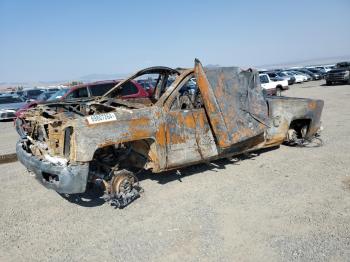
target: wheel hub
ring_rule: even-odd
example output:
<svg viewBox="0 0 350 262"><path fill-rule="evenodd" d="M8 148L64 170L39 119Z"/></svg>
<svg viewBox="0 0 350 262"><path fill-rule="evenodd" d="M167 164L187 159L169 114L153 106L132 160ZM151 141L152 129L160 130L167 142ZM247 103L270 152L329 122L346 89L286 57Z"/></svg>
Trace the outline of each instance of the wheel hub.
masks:
<svg viewBox="0 0 350 262"><path fill-rule="evenodd" d="M114 206L118 208L122 208L126 206L134 200L138 198L140 194L141 189L137 177L133 173L126 170L115 171L114 175L109 184L109 188L107 191L106 199Z"/></svg>

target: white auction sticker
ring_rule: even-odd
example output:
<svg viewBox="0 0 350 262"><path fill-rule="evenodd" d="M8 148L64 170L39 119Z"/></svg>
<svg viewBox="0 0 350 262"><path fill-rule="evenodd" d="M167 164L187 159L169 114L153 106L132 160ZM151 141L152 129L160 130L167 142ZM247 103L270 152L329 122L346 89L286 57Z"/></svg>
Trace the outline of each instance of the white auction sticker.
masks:
<svg viewBox="0 0 350 262"><path fill-rule="evenodd" d="M104 114L92 115L87 117L87 120L89 124L94 124L106 122L115 121L117 120L115 114L113 113L106 113Z"/></svg>

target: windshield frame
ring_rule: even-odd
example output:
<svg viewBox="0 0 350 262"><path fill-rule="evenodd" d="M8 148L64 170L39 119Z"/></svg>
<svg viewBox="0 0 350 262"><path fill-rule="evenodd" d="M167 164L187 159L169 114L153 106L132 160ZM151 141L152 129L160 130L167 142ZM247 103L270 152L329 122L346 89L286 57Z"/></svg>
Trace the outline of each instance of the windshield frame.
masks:
<svg viewBox="0 0 350 262"><path fill-rule="evenodd" d="M121 81L112 88L102 96L102 98L106 98L116 90L126 83L135 79L136 78L145 74L150 74L152 73L159 74L159 77L161 78L162 75L169 74L177 74L178 77L181 73L178 70L167 67L159 66L155 66L157 67L152 67L144 69L140 71L139 71L128 78L125 78L127 79ZM153 90L154 94L156 94L157 90ZM165 79L158 79L160 80L164 80ZM157 100L158 100L161 98L159 97ZM157 85L158 87L158 82Z"/></svg>

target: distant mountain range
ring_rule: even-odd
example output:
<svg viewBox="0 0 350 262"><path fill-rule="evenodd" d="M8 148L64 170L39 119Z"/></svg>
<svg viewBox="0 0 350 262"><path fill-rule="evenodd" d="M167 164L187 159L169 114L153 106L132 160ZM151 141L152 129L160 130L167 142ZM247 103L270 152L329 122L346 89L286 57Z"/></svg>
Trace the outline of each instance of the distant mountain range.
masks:
<svg viewBox="0 0 350 262"><path fill-rule="evenodd" d="M121 79L131 74L123 73L125 74L100 74L95 73L82 76L76 79L64 80L45 81L27 82L0 82L0 89L3 89L9 87L23 86L24 87L35 87L33 86L44 87L54 85L58 85L71 82L72 81L92 82L94 81L112 79ZM319 65L332 64L342 61L350 61L350 55L344 55L346 56L329 57L325 58L311 59L299 61L294 61L282 63L268 64L263 65L253 66L252 67L260 69L266 69L281 68L299 66ZM205 67L218 67L221 65L215 64L209 64Z"/></svg>
<svg viewBox="0 0 350 262"><path fill-rule="evenodd" d="M324 58L312 59L295 61L283 63L269 64L261 65L255 67L257 68L271 69L276 68L293 67L314 66L321 65L334 64L338 62L345 61L350 61L350 54L345 56L330 57Z"/></svg>

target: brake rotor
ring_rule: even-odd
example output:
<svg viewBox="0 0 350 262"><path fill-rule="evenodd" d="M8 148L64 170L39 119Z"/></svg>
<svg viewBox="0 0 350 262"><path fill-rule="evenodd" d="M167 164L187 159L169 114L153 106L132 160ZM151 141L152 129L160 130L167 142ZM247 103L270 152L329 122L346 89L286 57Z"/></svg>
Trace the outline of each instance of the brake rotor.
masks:
<svg viewBox="0 0 350 262"><path fill-rule="evenodd" d="M112 194L119 195L125 195L129 193L131 193L134 188L139 186L139 183L137 177L130 172L125 170L121 170L121 171L116 172L110 183L110 191Z"/></svg>

